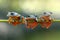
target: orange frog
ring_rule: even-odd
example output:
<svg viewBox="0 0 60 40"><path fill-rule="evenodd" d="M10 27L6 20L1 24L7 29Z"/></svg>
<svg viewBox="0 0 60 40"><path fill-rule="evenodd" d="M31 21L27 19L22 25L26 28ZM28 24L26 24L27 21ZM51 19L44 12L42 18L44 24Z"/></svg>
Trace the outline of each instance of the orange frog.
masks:
<svg viewBox="0 0 60 40"><path fill-rule="evenodd" d="M7 16L9 16L8 22L11 24L13 24L15 27L18 23L19 24L25 23L22 21L24 21L24 17L21 17L18 13L14 12L9 12Z"/></svg>
<svg viewBox="0 0 60 40"><path fill-rule="evenodd" d="M31 16L26 18L27 28L31 28L32 29L36 28L38 24L35 16L33 15L29 15Z"/></svg>
<svg viewBox="0 0 60 40"><path fill-rule="evenodd" d="M43 28L47 28L47 29L51 26L53 19L50 17L52 13L50 12L46 12L45 11L44 16L40 17L40 23L42 27Z"/></svg>

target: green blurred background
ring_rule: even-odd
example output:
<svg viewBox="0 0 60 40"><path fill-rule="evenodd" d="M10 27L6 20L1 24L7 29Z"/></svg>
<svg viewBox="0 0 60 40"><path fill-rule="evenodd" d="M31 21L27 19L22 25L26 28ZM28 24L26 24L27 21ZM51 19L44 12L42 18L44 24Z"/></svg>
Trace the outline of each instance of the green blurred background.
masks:
<svg viewBox="0 0 60 40"><path fill-rule="evenodd" d="M8 17L6 16L8 12L13 12L11 11L16 12L22 15L23 16L27 16L32 14L36 15L41 16L42 12L46 11L50 11L54 14L51 16L57 20L60 19L60 0L0 0L0 19L8 19ZM50 28L49 29L45 29L45 27L43 30L39 24L35 29L32 29L34 30L25 28L26 27L23 23L22 25L17 25L15 28L13 25L9 24L6 22L0 22L0 40L60 40L60 22L53 22Z"/></svg>

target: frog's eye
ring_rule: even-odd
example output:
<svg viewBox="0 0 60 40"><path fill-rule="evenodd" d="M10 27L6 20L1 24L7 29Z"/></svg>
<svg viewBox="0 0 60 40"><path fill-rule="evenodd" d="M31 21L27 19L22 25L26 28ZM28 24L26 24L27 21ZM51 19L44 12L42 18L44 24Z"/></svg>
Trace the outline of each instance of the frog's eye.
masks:
<svg viewBox="0 0 60 40"><path fill-rule="evenodd" d="M52 12L49 13L52 14Z"/></svg>
<svg viewBox="0 0 60 40"><path fill-rule="evenodd" d="M34 16L37 17L37 15Z"/></svg>
<svg viewBox="0 0 60 40"><path fill-rule="evenodd" d="M30 17L29 15L28 17Z"/></svg>
<svg viewBox="0 0 60 40"><path fill-rule="evenodd" d="M43 13L46 14L46 12Z"/></svg>
<svg viewBox="0 0 60 40"><path fill-rule="evenodd" d="M11 13L11 15L14 15L14 13Z"/></svg>

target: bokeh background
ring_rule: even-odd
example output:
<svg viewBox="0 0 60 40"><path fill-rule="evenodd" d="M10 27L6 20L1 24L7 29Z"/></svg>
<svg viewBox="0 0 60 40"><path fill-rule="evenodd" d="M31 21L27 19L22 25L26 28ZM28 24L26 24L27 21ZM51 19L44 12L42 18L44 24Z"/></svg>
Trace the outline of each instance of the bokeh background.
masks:
<svg viewBox="0 0 60 40"><path fill-rule="evenodd" d="M55 18L55 20L59 20L60 18L60 0L0 0L0 19L8 19L8 17L6 16L8 12L13 12L11 11L16 12L22 15L23 16L27 16L32 14L35 15L41 16L42 15L44 11L48 11L53 13L52 16L52 18ZM44 29L46 28L42 29L41 26L42 25L38 25L35 29L31 30L33 29L27 29L25 25L24 24L15 26L12 25L7 22L0 22L0 40L60 40L60 22L53 22L50 28L48 29Z"/></svg>

